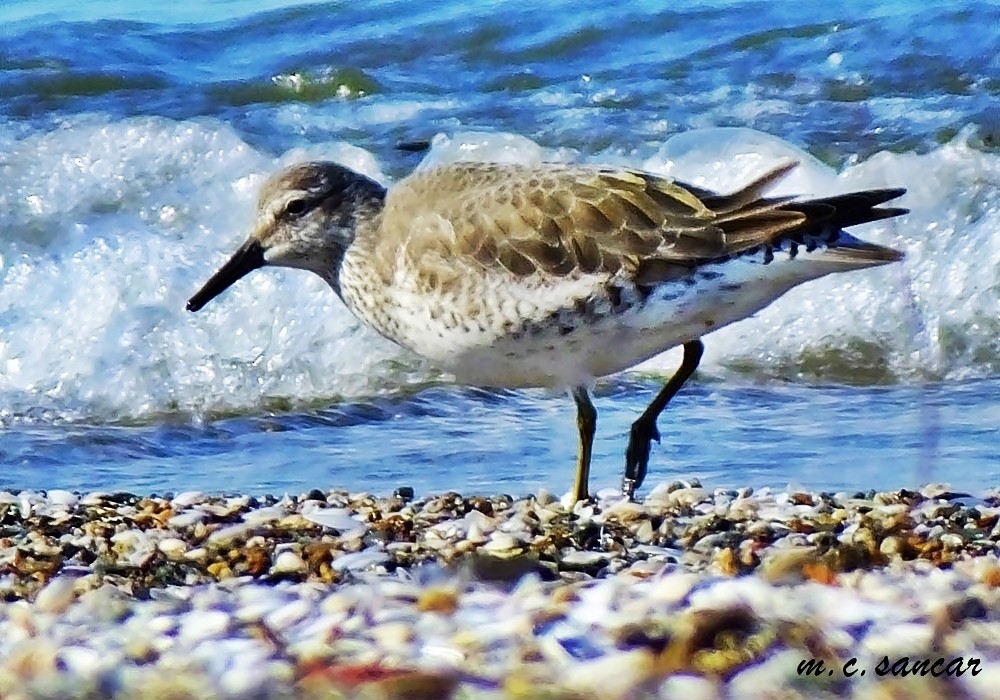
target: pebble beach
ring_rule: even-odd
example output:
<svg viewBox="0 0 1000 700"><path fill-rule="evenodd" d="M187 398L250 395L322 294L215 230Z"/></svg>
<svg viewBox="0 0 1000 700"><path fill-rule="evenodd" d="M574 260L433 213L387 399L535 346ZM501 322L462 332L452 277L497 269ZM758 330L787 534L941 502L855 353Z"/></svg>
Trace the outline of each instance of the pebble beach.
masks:
<svg viewBox="0 0 1000 700"><path fill-rule="evenodd" d="M1000 696L1000 131L996 3L845 0L808 5L752 0L609 3L602 0L531 2L346 3L324 0L146 3L16 1L0 3L0 700L635 700L992 699ZM314 275L272 269L249 276L195 316L184 305L255 227L257 192L272 172L308 160L333 160L390 188L412 171L458 161L577 164L639 170L730 193L784 161L800 163L775 196L826 197L864 189L907 188L897 204L911 213L858 227L858 236L907 254L895 265L811 281L745 320L709 333L698 372L671 403L640 499L627 502L616 490L629 429L682 361L676 349L598 384L590 501L564 499L578 426L564 392L469 388L367 328Z"/></svg>
<svg viewBox="0 0 1000 700"><path fill-rule="evenodd" d="M443 494L417 497L404 486L388 497L332 489L265 497L191 492L159 495L26 491L0 493L0 698L605 698L991 698L1000 679L1000 491L971 496L935 484L911 491L837 493L707 488L694 481L657 484L641 502L630 502L609 490L569 508L545 490L526 497Z"/></svg>

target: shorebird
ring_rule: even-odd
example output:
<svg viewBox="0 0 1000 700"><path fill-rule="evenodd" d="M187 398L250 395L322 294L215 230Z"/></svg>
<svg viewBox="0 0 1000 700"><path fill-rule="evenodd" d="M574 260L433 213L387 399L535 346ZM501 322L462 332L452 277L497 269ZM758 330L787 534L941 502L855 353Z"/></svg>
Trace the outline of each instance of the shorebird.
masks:
<svg viewBox="0 0 1000 700"><path fill-rule="evenodd" d="M459 382L486 387L565 387L575 400L579 438L573 498L586 500L597 414L588 392L594 380L629 368L672 347L684 346L681 366L632 425L625 453L624 494L631 498L646 476L652 440L660 441L656 419L699 365L705 334L752 315L800 283L837 272L869 268L902 259L900 251L857 239L843 228L905 214L905 209L879 206L904 194L905 189L878 189L808 200L766 196L766 191L797 165L783 162L733 193L724 194L634 169L561 164L529 165L461 162L413 172L390 189L339 164L319 161L296 164L272 175L260 190L256 226L246 241L186 304L195 312L249 272L268 265L307 269L325 279L351 312L382 335L452 373Z"/></svg>

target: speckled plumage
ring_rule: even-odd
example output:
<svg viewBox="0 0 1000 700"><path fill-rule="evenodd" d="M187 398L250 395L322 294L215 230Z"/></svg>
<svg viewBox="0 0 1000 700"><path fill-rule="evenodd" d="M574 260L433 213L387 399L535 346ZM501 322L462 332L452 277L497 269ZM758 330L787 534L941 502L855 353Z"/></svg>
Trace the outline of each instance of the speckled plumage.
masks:
<svg viewBox="0 0 1000 700"><path fill-rule="evenodd" d="M341 295L353 312L384 335L454 373L461 382L491 386L576 386L635 365L662 351L755 312L796 283L845 266L862 267L876 260L857 253L853 260L818 266L799 258L794 270L779 270L785 260L763 267L767 247L789 232L801 231L809 213L787 208L788 199L763 199L763 190L791 169L791 164L773 170L731 196L718 196L645 173L564 165L539 168L515 165L463 163L413 174L390 190L380 213L362 224L347 251L339 273ZM895 192L871 193L862 203L869 209Z"/></svg>
<svg viewBox="0 0 1000 700"><path fill-rule="evenodd" d="M356 316L385 336L455 374L460 382L494 387L572 386L580 413L581 449L576 497L584 497L592 424L593 410L584 388L595 378L621 371L678 344L688 351L678 382L653 405L667 402L699 362L702 335L753 314L799 283L834 272L870 267L901 259L899 252L852 238L842 228L901 214L906 210L878 206L903 194L901 189L874 190L801 202L766 196L766 190L795 167L793 162L780 165L732 194L723 195L640 171L573 165L451 164L413 173L387 191L377 183L334 163L313 162L296 165L277 173L262 187L256 231L224 268L188 303L194 311L248 271L267 264L306 268L326 279ZM636 482L642 481L659 406L634 427L628 451Z"/></svg>

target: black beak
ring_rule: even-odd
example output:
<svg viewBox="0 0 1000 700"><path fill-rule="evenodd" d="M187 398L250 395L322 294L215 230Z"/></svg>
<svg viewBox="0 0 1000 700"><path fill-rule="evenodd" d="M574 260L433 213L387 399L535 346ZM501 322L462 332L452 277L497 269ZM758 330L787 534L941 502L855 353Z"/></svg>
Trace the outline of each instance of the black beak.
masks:
<svg viewBox="0 0 1000 700"><path fill-rule="evenodd" d="M222 267L203 285L201 289L190 298L186 305L188 311L197 312L213 299L245 275L265 265L264 250L259 242L251 240L242 245Z"/></svg>

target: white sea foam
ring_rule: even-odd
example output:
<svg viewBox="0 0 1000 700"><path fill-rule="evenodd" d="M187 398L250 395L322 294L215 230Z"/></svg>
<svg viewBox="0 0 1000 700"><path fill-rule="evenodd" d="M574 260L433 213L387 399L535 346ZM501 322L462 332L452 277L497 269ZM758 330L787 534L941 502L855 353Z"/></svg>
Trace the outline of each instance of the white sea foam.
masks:
<svg viewBox="0 0 1000 700"><path fill-rule="evenodd" d="M968 148L966 133L927 155L882 153L838 173L780 139L743 128L692 131L669 140L643 167L723 190L732 189L775 162L792 157L803 164L774 190L779 194L823 195L860 189L902 186L909 190L897 203L912 210L908 216L853 228L858 236L903 250L908 258L900 265L828 277L800 287L750 319L709 336L705 367L736 367L793 377L797 374L820 377L830 371L839 379L856 372L859 377L906 380L987 376L1000 370L1000 319L996 312L1000 298L1000 157ZM675 359L660 357L645 368L665 369L674 366Z"/></svg>
<svg viewBox="0 0 1000 700"><path fill-rule="evenodd" d="M164 412L247 411L270 399L300 403L375 394L434 376L423 364L361 326L319 279L301 272L268 270L248 276L196 316L183 311L185 301L244 238L253 220L255 192L266 175L281 163L312 157L333 158L383 181L381 165L369 152L341 143L317 144L275 160L254 150L222 122L142 118L116 122L83 119L43 135L12 135L0 128L0 232L0 423L34 417L45 420L140 419ZM910 190L901 204L914 210L907 218L861 228L863 237L906 250L906 264L832 277L796 289L756 317L708 336L705 368L711 375L738 369L755 374L845 378L852 374L881 380L985 376L1000 371L1000 197L1000 157L968 148L962 136L926 155L882 153L839 174L779 139L746 130L712 129L674 136L654 157L630 164L727 191L779 160L793 156L804 162L779 191L818 195L866 187L903 186ZM545 150L519 135L467 132L436 138L428 163L465 157L522 161L565 160L573 154ZM643 369L671 372L677 359L669 353L646 364Z"/></svg>
<svg viewBox="0 0 1000 700"><path fill-rule="evenodd" d="M322 281L304 273L270 270L250 276L196 316L184 311L185 301L243 239L253 223L255 191L277 162L252 150L227 127L217 122L175 122L159 119L138 119L125 122L82 124L18 142L0 163L0 421L33 415L43 419L136 418L166 411L245 410L268 398L310 399L369 394L406 381L408 370L396 371L391 362L401 351L358 325ZM378 166L366 151L332 143L292 155L334 158L378 178Z"/></svg>

